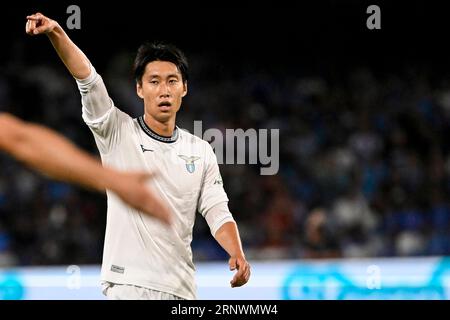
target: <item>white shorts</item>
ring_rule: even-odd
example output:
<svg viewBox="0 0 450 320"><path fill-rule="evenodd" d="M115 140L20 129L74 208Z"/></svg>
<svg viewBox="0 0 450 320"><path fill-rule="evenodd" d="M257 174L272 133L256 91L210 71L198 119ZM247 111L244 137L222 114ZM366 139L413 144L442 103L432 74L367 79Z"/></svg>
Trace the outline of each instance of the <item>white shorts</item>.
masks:
<svg viewBox="0 0 450 320"><path fill-rule="evenodd" d="M182 298L168 293L146 288L133 285L121 284L117 284L109 282L105 282L103 285L103 294L110 300L186 300Z"/></svg>

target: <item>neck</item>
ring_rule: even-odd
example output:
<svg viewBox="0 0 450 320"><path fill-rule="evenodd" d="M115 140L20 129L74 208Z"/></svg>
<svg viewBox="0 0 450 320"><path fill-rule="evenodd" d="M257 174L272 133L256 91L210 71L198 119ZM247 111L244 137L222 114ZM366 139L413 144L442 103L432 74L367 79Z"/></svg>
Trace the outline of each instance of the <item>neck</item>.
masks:
<svg viewBox="0 0 450 320"><path fill-rule="evenodd" d="M171 137L172 136L175 129L175 117L174 117L170 119L166 122L161 122L155 119L151 116L146 113L144 115L144 120L148 127L156 133L161 136L167 137Z"/></svg>

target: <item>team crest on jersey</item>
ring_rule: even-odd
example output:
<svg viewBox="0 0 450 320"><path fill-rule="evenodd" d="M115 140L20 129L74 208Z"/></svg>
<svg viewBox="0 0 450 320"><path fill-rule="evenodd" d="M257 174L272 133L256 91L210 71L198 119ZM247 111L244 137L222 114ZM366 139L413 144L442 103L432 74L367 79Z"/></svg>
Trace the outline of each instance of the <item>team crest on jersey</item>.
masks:
<svg viewBox="0 0 450 320"><path fill-rule="evenodd" d="M193 173L195 170L195 163L193 163L201 158L197 156L191 156L189 157L184 155L180 155L178 156L184 160L186 164L186 168L189 173Z"/></svg>

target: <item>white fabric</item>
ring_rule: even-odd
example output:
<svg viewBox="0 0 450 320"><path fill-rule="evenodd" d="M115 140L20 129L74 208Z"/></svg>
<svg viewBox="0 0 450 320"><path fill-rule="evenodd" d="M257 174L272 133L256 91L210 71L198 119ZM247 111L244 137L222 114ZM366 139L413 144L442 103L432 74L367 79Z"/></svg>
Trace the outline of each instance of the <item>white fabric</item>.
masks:
<svg viewBox="0 0 450 320"><path fill-rule="evenodd" d="M132 285L121 285L110 283L105 283L103 289L103 294L110 300L185 300L183 298L168 293Z"/></svg>
<svg viewBox="0 0 450 320"><path fill-rule="evenodd" d="M77 85L82 97L83 112L83 116L84 120L89 122L98 121L110 110L113 105L113 103L108 94L104 83L100 75L98 75L94 67L91 64L91 72L89 76L85 79L76 79Z"/></svg>
<svg viewBox="0 0 450 320"><path fill-rule="evenodd" d="M233 222L235 221L232 215L229 210L227 202L223 202L216 205L210 209L208 211L204 216L210 229L211 233L214 237L218 229L224 224L228 222Z"/></svg>
<svg viewBox="0 0 450 320"><path fill-rule="evenodd" d="M149 186L168 203L174 215L174 225L169 228L158 221L131 208L125 204L114 194L108 191L108 207L101 280L118 284L130 284L168 293L187 299L196 299L196 289L191 247L193 225L197 211L206 216L209 210L218 204L228 202L228 198L223 188L216 157L210 145L205 141L183 130L179 130L178 140L171 143L160 142L146 134L137 121L115 107L108 95L101 77L93 71L88 79L77 81L82 95L83 119L92 131L102 159L103 163L121 170L141 170L158 173L157 177L148 182ZM214 221L213 226L219 225Z"/></svg>

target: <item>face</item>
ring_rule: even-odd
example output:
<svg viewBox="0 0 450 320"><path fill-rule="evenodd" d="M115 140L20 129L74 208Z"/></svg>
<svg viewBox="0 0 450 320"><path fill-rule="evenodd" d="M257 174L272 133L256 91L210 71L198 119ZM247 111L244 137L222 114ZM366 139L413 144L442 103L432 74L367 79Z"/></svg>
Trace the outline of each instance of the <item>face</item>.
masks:
<svg viewBox="0 0 450 320"><path fill-rule="evenodd" d="M141 83L137 83L137 95L144 100L145 114L160 122L166 122L176 117L176 112L180 109L182 98L187 94L187 84L183 83L182 76L176 65L170 62L164 61L154 61L147 64L142 78Z"/></svg>

